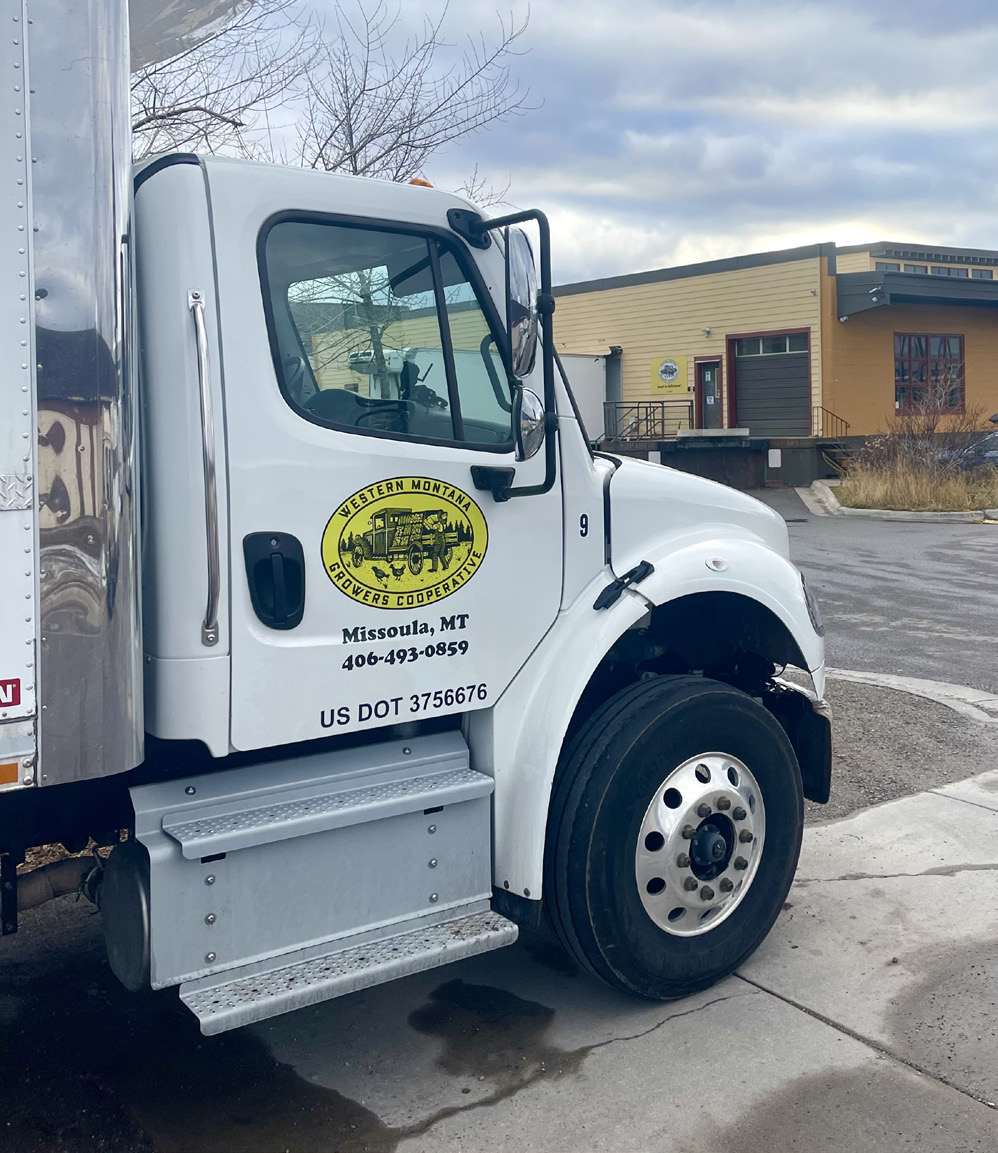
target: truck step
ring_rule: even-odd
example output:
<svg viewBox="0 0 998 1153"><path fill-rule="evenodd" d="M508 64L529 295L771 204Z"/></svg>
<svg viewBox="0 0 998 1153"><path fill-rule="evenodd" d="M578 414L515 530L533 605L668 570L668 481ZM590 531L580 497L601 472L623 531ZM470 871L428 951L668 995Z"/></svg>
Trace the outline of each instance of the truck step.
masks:
<svg viewBox="0 0 998 1153"><path fill-rule="evenodd" d="M269 796L261 802L242 798L226 803L202 807L192 815L182 812L163 818L162 830L180 844L184 858L193 859L388 818L434 806L444 806L492 794L492 779L465 767L444 769L415 776L383 774L378 783L358 783L354 777L336 783L325 782L287 792L278 802Z"/></svg>
<svg viewBox="0 0 998 1153"><path fill-rule="evenodd" d="M203 1035L212 1035L435 967L513 943L517 939L518 926L486 907L444 920L354 944L340 942L340 948L318 952L307 950L181 984L179 997L198 1018Z"/></svg>

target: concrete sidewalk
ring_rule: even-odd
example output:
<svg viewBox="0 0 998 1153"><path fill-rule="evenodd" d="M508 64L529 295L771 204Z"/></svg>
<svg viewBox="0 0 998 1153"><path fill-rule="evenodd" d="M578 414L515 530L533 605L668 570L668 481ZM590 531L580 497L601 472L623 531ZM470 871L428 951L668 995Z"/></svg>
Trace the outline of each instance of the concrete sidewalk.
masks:
<svg viewBox="0 0 998 1153"><path fill-rule="evenodd" d="M918 1149L920 1153L993 1152L998 1144L998 1033L998 774L997 770L963 783L904 799L807 831L798 877L782 917L763 946L740 973L699 997L668 1005L640 1003L617 995L570 968L558 952L532 942L274 1022L256 1031L277 1060L361 1107L344 1149L572 1151L674 1151L678 1153L773 1153Z"/></svg>
<svg viewBox="0 0 998 1153"><path fill-rule="evenodd" d="M130 995L109 975L94 910L65 898L24 915L26 933L5 940L0 951L0 1148L6 1153L134 1153L318 1153L448 1153L454 1151L537 1153L861 1153L909 1149L924 1153L993 1153L998 1146L998 1068L998 770L806 829L799 876L774 931L741 972L697 997L666 1005L620 996L584 974L545 938L522 939L516 946L217 1037L203 1038L172 990Z"/></svg>

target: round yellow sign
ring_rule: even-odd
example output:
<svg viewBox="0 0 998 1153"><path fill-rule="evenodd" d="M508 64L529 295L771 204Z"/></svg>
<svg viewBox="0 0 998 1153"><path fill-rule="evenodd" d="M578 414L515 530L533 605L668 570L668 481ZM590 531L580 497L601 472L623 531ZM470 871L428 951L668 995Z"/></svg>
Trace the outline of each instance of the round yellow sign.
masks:
<svg viewBox="0 0 998 1153"><path fill-rule="evenodd" d="M484 516L475 501L463 491L443 481L422 477L399 477L369 485L347 498L329 519L322 537L321 552L326 575L345 595L358 602L385 609L414 609L443 599L464 586L478 570L486 553L488 533Z"/></svg>

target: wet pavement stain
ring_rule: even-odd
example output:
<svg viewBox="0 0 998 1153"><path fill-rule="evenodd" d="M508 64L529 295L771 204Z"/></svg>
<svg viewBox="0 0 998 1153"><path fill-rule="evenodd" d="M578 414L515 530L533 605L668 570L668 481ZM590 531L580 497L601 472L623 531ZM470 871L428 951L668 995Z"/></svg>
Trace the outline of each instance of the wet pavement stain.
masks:
<svg viewBox="0 0 998 1153"><path fill-rule="evenodd" d="M413 1028L444 1042L439 1066L452 1076L476 1083L477 1095L395 1129L368 1109L333 1089L307 1081L290 1066L276 1060L254 1032L245 1028L206 1039L174 990L130 994L112 977L93 924L65 905L76 928L77 947L68 954L36 938L19 957L17 944L2 961L4 995L0 1020L0 1152L15 1153L393 1153L404 1139L421 1136L448 1118L494 1105L540 1082L576 1073L593 1051L655 1032L675 1019L702 1012L732 996L720 996L691 1008L679 1008L634 1035L610 1037L574 1050L559 1050L548 1037L555 1010L500 988L452 980L440 985L408 1019Z"/></svg>
<svg viewBox="0 0 998 1153"><path fill-rule="evenodd" d="M0 1033L0 1148L6 1153L302 1153L331 1149L339 1153L392 1153L404 1133L386 1127L373 1113L334 1091L312 1085L272 1057L247 1029L211 1038L201 1037L195 1018L178 1001L173 990L133 994L121 987L107 968L102 949L93 947L75 957L74 964L38 974L37 965L5 964L5 982L15 1004Z"/></svg>
<svg viewBox="0 0 998 1153"><path fill-rule="evenodd" d="M868 1150L910 1151L924 1153L994 1153L998 1139L998 1116L984 1105L884 1058L862 1067L802 1077L761 1098L756 1106L733 1122L722 1125L703 1115L697 1122L697 1136L669 1147L669 1153L863 1153Z"/></svg>
<svg viewBox="0 0 998 1153"><path fill-rule="evenodd" d="M914 973L924 975L897 999L887 1023L895 1042L890 1048L926 1071L986 1101L998 1102L998 939L980 943L964 942L933 955L902 956L901 961Z"/></svg>
<svg viewBox="0 0 998 1153"><path fill-rule="evenodd" d="M458 978L442 985L431 993L429 1002L409 1015L409 1024L419 1032L441 1038L446 1046L436 1063L451 1075L478 1080L484 1078L496 1086L501 1097L541 1076L554 1076L577 1072L590 1049L567 1051L551 1045L544 1038L555 1016L552 1009L497 987L469 984Z"/></svg>

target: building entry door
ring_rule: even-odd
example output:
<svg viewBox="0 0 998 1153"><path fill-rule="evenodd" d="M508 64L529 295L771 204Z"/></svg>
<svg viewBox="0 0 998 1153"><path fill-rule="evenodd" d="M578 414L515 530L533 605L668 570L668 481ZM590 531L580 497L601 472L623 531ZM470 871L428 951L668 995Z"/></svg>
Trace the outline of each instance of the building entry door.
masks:
<svg viewBox="0 0 998 1153"><path fill-rule="evenodd" d="M706 361L696 363L696 387L698 414L698 427L708 429L722 428L721 410L720 361Z"/></svg>

